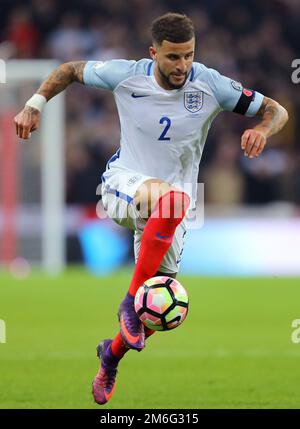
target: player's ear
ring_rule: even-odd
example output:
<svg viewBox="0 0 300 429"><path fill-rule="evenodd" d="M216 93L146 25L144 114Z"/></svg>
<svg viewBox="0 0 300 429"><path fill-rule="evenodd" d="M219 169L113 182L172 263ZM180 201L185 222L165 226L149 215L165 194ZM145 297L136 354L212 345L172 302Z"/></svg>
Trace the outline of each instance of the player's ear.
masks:
<svg viewBox="0 0 300 429"><path fill-rule="evenodd" d="M156 56L157 52L155 48L152 46L150 46L149 51L150 55L153 60L156 60Z"/></svg>

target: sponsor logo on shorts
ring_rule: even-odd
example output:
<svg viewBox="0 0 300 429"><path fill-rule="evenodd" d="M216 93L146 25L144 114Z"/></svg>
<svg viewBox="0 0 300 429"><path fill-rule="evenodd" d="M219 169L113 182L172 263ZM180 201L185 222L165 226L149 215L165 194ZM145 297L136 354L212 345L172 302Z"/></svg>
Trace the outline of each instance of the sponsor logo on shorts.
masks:
<svg viewBox="0 0 300 429"><path fill-rule="evenodd" d="M141 177L140 175L136 175L138 176L133 176L128 180L127 185L127 186L131 186L137 182Z"/></svg>

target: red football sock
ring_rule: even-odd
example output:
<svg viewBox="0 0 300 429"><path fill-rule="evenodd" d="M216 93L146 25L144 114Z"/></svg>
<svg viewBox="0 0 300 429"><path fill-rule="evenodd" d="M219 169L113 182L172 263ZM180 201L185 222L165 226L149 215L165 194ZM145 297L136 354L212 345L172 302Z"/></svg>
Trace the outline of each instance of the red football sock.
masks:
<svg viewBox="0 0 300 429"><path fill-rule="evenodd" d="M113 355L120 359L124 356L124 355L129 349L124 343L121 336L120 332L119 332L114 339L111 345L111 348Z"/></svg>
<svg viewBox="0 0 300 429"><path fill-rule="evenodd" d="M139 254L129 289L129 293L134 297L138 289L146 280L154 276L158 269L164 256L168 250L172 243L176 228L180 223L184 217L190 202L189 196L185 193L180 191L170 191L160 197L154 209L145 226L142 236Z"/></svg>
<svg viewBox="0 0 300 429"><path fill-rule="evenodd" d="M121 336L120 332L119 332L114 339L111 345L111 349L114 356L120 359L124 356L126 352L130 350L124 343ZM145 337L146 339L155 333L157 331L151 330L149 328L145 327Z"/></svg>

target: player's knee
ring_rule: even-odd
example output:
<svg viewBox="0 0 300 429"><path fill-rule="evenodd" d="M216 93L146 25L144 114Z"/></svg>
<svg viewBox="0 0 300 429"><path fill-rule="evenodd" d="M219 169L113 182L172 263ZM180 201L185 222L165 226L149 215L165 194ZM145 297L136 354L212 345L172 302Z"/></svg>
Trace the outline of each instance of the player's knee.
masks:
<svg viewBox="0 0 300 429"><path fill-rule="evenodd" d="M170 190L174 189L169 183L162 181L158 179L151 179L144 182L138 189L135 195L134 199L136 207L140 214L142 218L146 218L150 217L152 212L154 211L157 206L158 202L163 195L167 194Z"/></svg>
<svg viewBox="0 0 300 429"><path fill-rule="evenodd" d="M174 191L170 191L171 201L171 207L173 208L175 217L183 217L185 214L187 209L188 209L190 202L190 197L185 192L178 190Z"/></svg>
<svg viewBox="0 0 300 429"><path fill-rule="evenodd" d="M159 210L160 215L167 218L174 219L182 219L184 216L189 206L190 202L190 197L184 192L174 187L165 188L163 193L159 195L159 197L152 201L152 208L151 212L153 213L155 210Z"/></svg>
<svg viewBox="0 0 300 429"><path fill-rule="evenodd" d="M190 202L190 197L184 192L180 190L174 188L169 190L170 191L163 195L162 204L162 210L164 213L168 213L171 219L183 218L189 206Z"/></svg>
<svg viewBox="0 0 300 429"><path fill-rule="evenodd" d="M142 185L138 190L135 197L135 201L136 207L142 218L146 219L150 217L151 215L157 208L159 201L161 201L163 213L170 213L172 217L179 218L183 218L186 211L190 203L190 198L186 193L166 182L150 180L142 184Z"/></svg>

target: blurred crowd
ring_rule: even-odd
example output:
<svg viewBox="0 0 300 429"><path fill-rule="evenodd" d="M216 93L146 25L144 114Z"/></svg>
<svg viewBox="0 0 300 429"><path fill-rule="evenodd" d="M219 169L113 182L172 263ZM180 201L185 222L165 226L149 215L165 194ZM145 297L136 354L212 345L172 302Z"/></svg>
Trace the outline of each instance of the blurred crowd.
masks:
<svg viewBox="0 0 300 429"><path fill-rule="evenodd" d="M193 20L197 35L196 60L268 96L277 100L287 108L290 118L289 123L281 133L273 138L260 158L252 160L244 157L240 147L240 138L244 130L254 125L258 121L230 113L222 113L215 121L209 134L200 168L199 181L205 183L205 199L211 203L237 204L241 203L260 204L276 201L289 201L300 205L300 125L300 85L292 82L292 61L300 56L300 9L299 0L248 0L243 2L232 0L127 0L63 0L33 0L21 1L1 0L2 13L0 17L1 29L0 58L32 59L53 58L61 62L76 60L106 60L114 58L139 59L149 56L148 49L151 42L150 28L152 20L163 13L170 11L185 13ZM67 188L67 202L89 204L97 201L96 189L107 161L119 146L119 123L112 95L105 91L97 90L74 84L67 91L66 136Z"/></svg>

